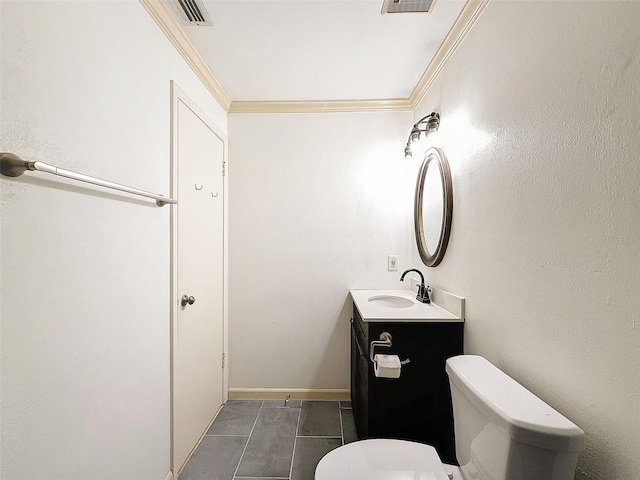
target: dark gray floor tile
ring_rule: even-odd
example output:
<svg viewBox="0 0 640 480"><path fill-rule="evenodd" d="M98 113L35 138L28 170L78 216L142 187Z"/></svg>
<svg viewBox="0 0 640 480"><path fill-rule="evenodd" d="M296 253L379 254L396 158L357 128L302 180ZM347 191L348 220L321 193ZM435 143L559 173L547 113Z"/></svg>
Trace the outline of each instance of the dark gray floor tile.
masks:
<svg viewBox="0 0 640 480"><path fill-rule="evenodd" d="M262 404L262 400L228 400L225 404L208 431L205 435L244 435L248 436L250 433Z"/></svg>
<svg viewBox="0 0 640 480"><path fill-rule="evenodd" d="M289 400L285 407L284 400L264 400L263 408L301 408L301 400Z"/></svg>
<svg viewBox="0 0 640 480"><path fill-rule="evenodd" d="M234 477L234 480L289 480L289 477L241 477L238 476Z"/></svg>
<svg viewBox="0 0 640 480"><path fill-rule="evenodd" d="M340 401L340 408L347 408L351 409L352 408L352 404L351 401Z"/></svg>
<svg viewBox="0 0 640 480"><path fill-rule="evenodd" d="M179 476L179 480L232 480L247 441L247 437L235 436L212 436L210 437L205 437L192 456Z"/></svg>
<svg viewBox="0 0 640 480"><path fill-rule="evenodd" d="M343 436L344 444L350 443L358 440L353 413L352 409L341 409L340 412L342 418L342 422Z"/></svg>
<svg viewBox="0 0 640 480"><path fill-rule="evenodd" d="M339 413L339 405L337 401L303 401L301 411L300 423L298 431L298 436L341 436L340 420Z"/></svg>
<svg viewBox="0 0 640 480"><path fill-rule="evenodd" d="M298 437L296 440L291 480L314 480L315 474L315 468L322 457L334 449L341 446L341 438L314 438Z"/></svg>
<svg viewBox="0 0 640 480"><path fill-rule="evenodd" d="M296 431L300 410L291 408L266 408L261 410L237 472L237 476L258 477L289 477L291 463Z"/></svg>

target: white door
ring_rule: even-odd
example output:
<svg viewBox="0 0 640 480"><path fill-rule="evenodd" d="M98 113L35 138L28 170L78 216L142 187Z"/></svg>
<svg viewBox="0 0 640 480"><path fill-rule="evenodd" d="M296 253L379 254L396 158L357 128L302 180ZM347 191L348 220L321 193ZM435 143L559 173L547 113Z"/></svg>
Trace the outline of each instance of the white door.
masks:
<svg viewBox="0 0 640 480"><path fill-rule="evenodd" d="M174 280L173 297L174 305L172 349L173 361L173 471L177 475L224 401L223 383L224 235L224 191L223 172L225 156L225 139L202 113L174 85L173 121L174 133L174 184L178 200L173 225L174 231Z"/></svg>

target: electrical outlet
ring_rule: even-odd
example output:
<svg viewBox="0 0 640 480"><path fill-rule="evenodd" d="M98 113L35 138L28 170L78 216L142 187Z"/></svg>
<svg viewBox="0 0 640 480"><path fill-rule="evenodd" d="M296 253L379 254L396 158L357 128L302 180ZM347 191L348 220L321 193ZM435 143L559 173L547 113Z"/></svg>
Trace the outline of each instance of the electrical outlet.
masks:
<svg viewBox="0 0 640 480"><path fill-rule="evenodd" d="M388 258L388 271L397 271L398 269L398 256L396 255L389 255Z"/></svg>

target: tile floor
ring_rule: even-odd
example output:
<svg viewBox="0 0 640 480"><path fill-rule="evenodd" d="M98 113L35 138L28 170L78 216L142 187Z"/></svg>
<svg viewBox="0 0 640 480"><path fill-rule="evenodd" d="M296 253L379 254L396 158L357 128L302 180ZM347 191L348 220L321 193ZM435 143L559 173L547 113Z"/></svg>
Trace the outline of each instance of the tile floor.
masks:
<svg viewBox="0 0 640 480"><path fill-rule="evenodd" d="M179 480L314 480L315 466L326 453L346 443L357 440L355 426L350 402L324 401L289 401L286 408L283 401L259 400L230 400L225 405L179 476Z"/></svg>

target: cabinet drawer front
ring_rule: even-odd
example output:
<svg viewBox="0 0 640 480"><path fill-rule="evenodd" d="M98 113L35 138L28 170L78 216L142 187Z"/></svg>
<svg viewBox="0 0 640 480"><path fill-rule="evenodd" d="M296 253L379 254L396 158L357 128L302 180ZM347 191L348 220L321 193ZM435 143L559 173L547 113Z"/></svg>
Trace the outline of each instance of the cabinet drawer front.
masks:
<svg viewBox="0 0 640 480"><path fill-rule="evenodd" d="M366 360L367 354L366 348L363 340L364 338L361 331L359 333L359 329L357 326L357 321L352 319L351 326L354 343L358 357L364 357Z"/></svg>
<svg viewBox="0 0 640 480"><path fill-rule="evenodd" d="M369 329L368 324L364 322L354 303L353 310L353 325L361 345L363 347L363 351L367 356L369 353Z"/></svg>

